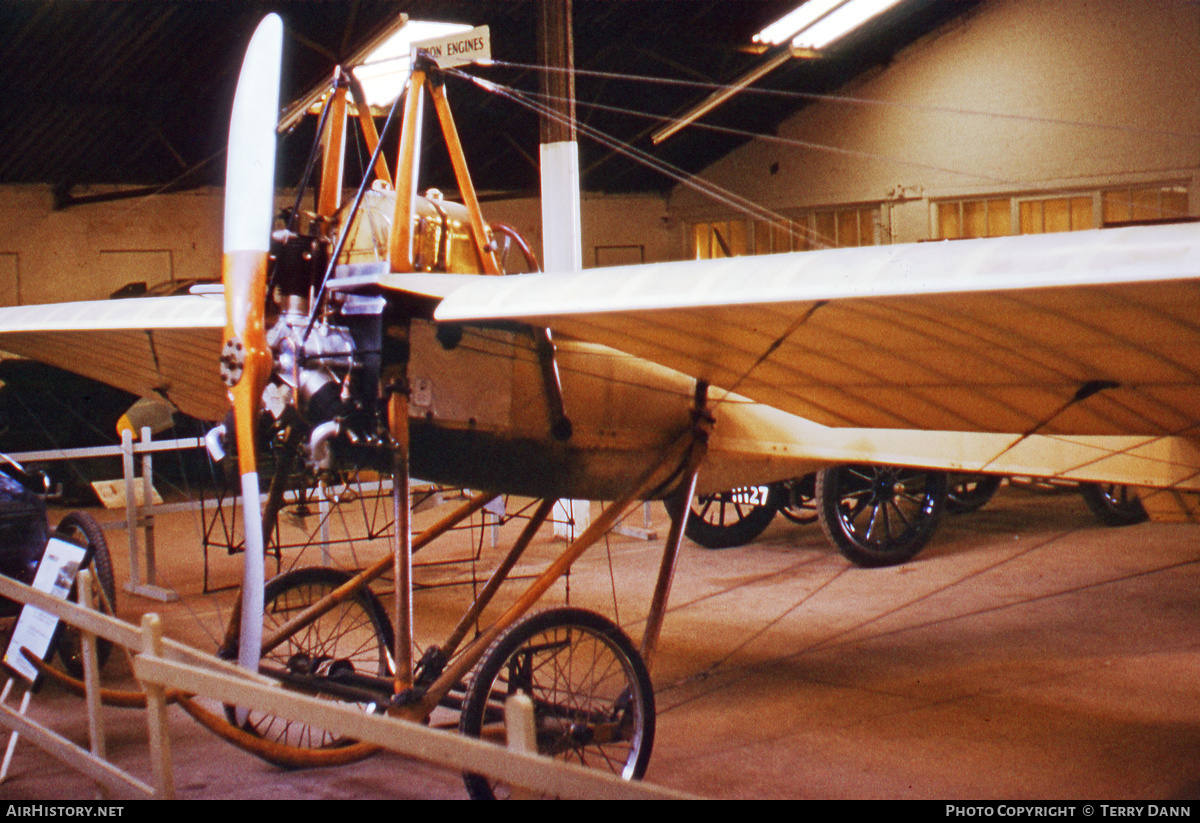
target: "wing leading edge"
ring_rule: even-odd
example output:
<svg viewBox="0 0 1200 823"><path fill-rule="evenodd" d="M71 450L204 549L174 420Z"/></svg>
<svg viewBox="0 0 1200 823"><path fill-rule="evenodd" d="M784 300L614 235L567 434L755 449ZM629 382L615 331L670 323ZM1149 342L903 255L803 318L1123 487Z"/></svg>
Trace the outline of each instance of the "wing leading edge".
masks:
<svg viewBox="0 0 1200 823"><path fill-rule="evenodd" d="M446 296L434 316L443 321L519 320L550 327L555 333L600 343L662 364L826 426L1085 435L1157 435L1186 433L1197 424L1200 396L1200 226L1185 224L952 242L845 249L595 270L569 275L529 275L473 281Z"/></svg>
<svg viewBox="0 0 1200 823"><path fill-rule="evenodd" d="M38 360L142 396L161 395L187 414L206 420L220 419L228 409L228 400L217 370L224 319L223 300L188 295L171 297L100 301L0 308L0 350Z"/></svg>

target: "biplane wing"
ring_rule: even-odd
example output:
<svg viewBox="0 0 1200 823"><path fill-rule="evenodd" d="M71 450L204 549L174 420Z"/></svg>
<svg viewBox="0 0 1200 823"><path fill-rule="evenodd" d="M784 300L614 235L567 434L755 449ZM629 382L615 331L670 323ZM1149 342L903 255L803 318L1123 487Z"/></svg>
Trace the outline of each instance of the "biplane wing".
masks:
<svg viewBox="0 0 1200 823"><path fill-rule="evenodd" d="M50 364L141 396L161 396L182 411L200 419L219 420L228 412L229 401L215 365L220 355L225 313L223 298L218 293L215 298L192 295L138 299L95 301L0 308L0 350Z"/></svg>
<svg viewBox="0 0 1200 823"><path fill-rule="evenodd" d="M550 327L556 334L605 344L825 426L1035 434L1176 436L1194 432L1200 412L1200 226L1181 224L952 242L843 249L593 270L571 275L535 275L477 280L449 294L436 310L437 320L464 322L509 319Z"/></svg>

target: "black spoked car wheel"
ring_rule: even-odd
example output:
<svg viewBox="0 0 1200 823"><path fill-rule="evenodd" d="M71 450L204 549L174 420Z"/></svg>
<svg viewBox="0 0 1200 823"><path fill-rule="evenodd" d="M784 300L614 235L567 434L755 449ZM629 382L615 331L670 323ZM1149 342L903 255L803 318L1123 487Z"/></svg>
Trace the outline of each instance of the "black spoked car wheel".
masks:
<svg viewBox="0 0 1200 823"><path fill-rule="evenodd" d="M791 522L801 525L806 525L817 521L818 517L815 488L816 482L816 474L812 473L802 477L787 481L778 484L779 512Z"/></svg>
<svg viewBox="0 0 1200 823"><path fill-rule="evenodd" d="M951 474L950 478L947 499L947 511L953 514L959 514L977 511L989 502L1001 485L1003 478L998 476L967 474Z"/></svg>
<svg viewBox="0 0 1200 823"><path fill-rule="evenodd" d="M818 474L816 488L821 526L826 534L848 560L862 567L877 567L903 563L914 557L930 539L944 510L948 483L945 472L872 465L844 465L825 470Z"/></svg>
<svg viewBox="0 0 1200 823"><path fill-rule="evenodd" d="M1080 491L1089 508L1103 524L1111 526L1124 526L1145 522L1149 518L1138 496L1136 489L1125 485L1113 484L1081 483Z"/></svg>
<svg viewBox="0 0 1200 823"><path fill-rule="evenodd" d="M779 507L778 498L778 486L756 486L741 488L709 495L698 495L694 501L685 529L687 537L704 548L717 549L741 546L753 541L770 525Z"/></svg>

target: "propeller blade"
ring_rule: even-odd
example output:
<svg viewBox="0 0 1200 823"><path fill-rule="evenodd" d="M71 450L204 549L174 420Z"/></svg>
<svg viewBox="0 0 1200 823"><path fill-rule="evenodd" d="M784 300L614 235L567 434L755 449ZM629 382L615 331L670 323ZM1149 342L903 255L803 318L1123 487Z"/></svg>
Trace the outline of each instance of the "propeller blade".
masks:
<svg viewBox="0 0 1200 823"><path fill-rule="evenodd" d="M273 364L264 328L267 263L274 209L274 170L283 28L281 18L271 13L259 25L248 48L240 74L231 117L226 176L223 273L226 302L226 328L221 370L233 404L243 501L244 561L238 664L257 671L261 645L264 579L264 557L254 434L262 395Z"/></svg>

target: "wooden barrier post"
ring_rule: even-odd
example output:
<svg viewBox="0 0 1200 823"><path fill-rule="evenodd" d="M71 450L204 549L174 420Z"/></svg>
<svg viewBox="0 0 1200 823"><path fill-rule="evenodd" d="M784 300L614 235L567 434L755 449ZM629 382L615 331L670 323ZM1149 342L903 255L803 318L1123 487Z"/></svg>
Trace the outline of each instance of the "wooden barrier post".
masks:
<svg viewBox="0 0 1200 823"><path fill-rule="evenodd" d="M19 737L19 733L15 729L11 731L4 755L2 764L0 764L0 783L6 780L11 763ZM25 689L18 712L22 716L26 715L32 691ZM10 678L5 684L0 694L0 705L6 701L16 678Z"/></svg>
<svg viewBox="0 0 1200 823"><path fill-rule="evenodd" d="M523 692L518 692L507 699L505 706L505 722L507 746L510 751L534 755L538 754L536 735L536 726L533 703L529 695ZM527 787L512 786L511 791L511 799L533 799L536 795Z"/></svg>
<svg viewBox="0 0 1200 823"><path fill-rule="evenodd" d="M167 720L167 709L164 686L148 681L143 683L147 701L147 717L150 751L155 780L155 798L160 799L174 799L173 770ZM148 657L161 658L163 649L161 621L157 614L145 614L142 619L143 641L142 654Z"/></svg>
<svg viewBox="0 0 1200 823"><path fill-rule="evenodd" d="M90 748L93 755L102 761L107 759L101 700L100 669L98 660L96 638L92 632L85 629L79 629L86 691L85 698L88 721ZM78 571L77 584L80 604L86 608L92 608L92 575L86 568ZM102 783L98 785L103 796L108 796L108 792Z"/></svg>

